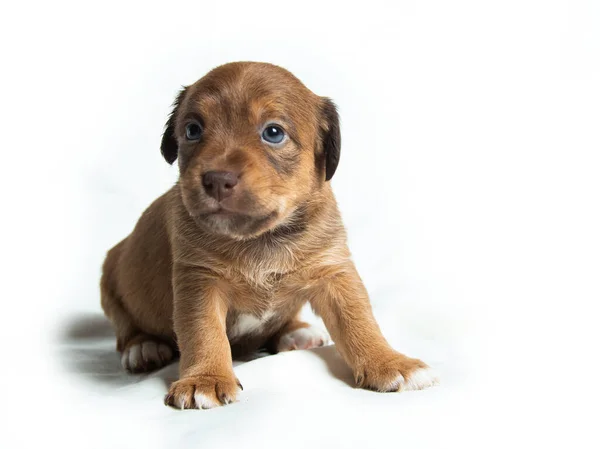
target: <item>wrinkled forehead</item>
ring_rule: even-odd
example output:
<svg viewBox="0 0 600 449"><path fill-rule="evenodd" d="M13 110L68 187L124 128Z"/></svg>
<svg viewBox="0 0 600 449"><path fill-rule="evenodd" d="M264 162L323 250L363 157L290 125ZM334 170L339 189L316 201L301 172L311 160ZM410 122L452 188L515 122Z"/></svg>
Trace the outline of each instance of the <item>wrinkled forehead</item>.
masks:
<svg viewBox="0 0 600 449"><path fill-rule="evenodd" d="M188 112L199 114L205 121L218 118L219 121L231 121L247 119L255 123L260 123L266 120L296 121L305 120L314 114L318 101L316 96L291 74L285 72L271 71L254 71L239 69L212 72L191 86L186 103L186 108Z"/></svg>

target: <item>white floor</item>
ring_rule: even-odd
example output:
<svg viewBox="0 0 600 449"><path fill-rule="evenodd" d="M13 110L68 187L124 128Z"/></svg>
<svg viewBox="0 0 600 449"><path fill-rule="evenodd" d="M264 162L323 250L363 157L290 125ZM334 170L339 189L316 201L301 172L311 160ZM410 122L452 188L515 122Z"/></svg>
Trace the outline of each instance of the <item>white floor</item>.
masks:
<svg viewBox="0 0 600 449"><path fill-rule="evenodd" d="M396 447L444 446L459 431L457 418L464 406L466 386L470 375L467 362L458 348L452 346L453 336L440 331L404 332L400 329L384 328L392 344L411 355L421 357L437 369L443 380L440 386L424 391L383 394L354 388L351 374L333 346L304 351L296 351L235 363L235 372L245 388L238 402L220 409L179 411L164 406L162 400L169 383L177 378L178 372L176 363L150 375L129 375L121 368L110 326L102 314L91 312L73 315L66 320L54 348L58 372L63 380L63 398L69 405L69 418L77 422L70 435L64 435L65 440L84 441L96 447L163 447L168 443L176 447L254 447L258 448L293 447L326 447L359 448L379 446ZM94 410L86 419L84 410Z"/></svg>

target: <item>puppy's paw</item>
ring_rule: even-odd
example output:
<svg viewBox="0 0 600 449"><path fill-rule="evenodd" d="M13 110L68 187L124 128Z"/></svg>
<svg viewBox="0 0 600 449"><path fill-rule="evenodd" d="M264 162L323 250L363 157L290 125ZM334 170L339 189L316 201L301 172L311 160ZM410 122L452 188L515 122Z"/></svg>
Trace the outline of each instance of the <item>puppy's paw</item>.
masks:
<svg viewBox="0 0 600 449"><path fill-rule="evenodd" d="M133 373L137 373L148 372L162 367L169 363L173 358L173 351L169 345L154 339L148 336L146 340L140 339L132 340L124 349L121 356L121 363L124 369Z"/></svg>
<svg viewBox="0 0 600 449"><path fill-rule="evenodd" d="M439 384L439 377L435 371L419 359L410 358L398 353L395 353L390 357L374 359L355 375L358 386L382 392L392 392L424 389Z"/></svg>
<svg viewBox="0 0 600 449"><path fill-rule="evenodd" d="M277 347L277 352L289 351L299 349L308 349L323 346L329 342L329 337L327 333L311 325L310 327L300 328L283 335L279 340Z"/></svg>
<svg viewBox="0 0 600 449"><path fill-rule="evenodd" d="M235 401L238 394L243 388L238 379L234 376L222 376L207 375L203 376L196 376L184 378L177 381L172 384L164 400L165 404L171 406L181 409L208 409L223 405L229 404Z"/></svg>

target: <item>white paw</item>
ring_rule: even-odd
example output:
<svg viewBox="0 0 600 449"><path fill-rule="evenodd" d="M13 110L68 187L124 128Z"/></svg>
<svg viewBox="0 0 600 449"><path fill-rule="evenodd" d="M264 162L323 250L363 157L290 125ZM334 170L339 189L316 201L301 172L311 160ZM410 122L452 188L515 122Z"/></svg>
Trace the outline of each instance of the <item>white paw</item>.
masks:
<svg viewBox="0 0 600 449"><path fill-rule="evenodd" d="M201 409L210 409L221 405L206 395L198 392L196 392L194 397L196 404L196 408ZM226 405L233 401L227 400Z"/></svg>
<svg viewBox="0 0 600 449"><path fill-rule="evenodd" d="M326 332L314 326L311 326L307 328L300 328L284 335L280 339L277 348L278 352L300 349L308 349L326 345L329 341L329 337Z"/></svg>
<svg viewBox="0 0 600 449"><path fill-rule="evenodd" d="M185 397L183 396L178 396L174 398L174 406L179 409L183 410L187 408L208 409L214 408L221 405L202 393L196 392L194 395L195 406L191 407L187 406L186 408ZM226 403L232 403L231 402Z"/></svg>
<svg viewBox="0 0 600 449"><path fill-rule="evenodd" d="M124 369L133 372L144 372L153 370L162 367L172 360L173 356L173 351L168 345L150 340L138 343L132 345L123 351L121 358L121 363Z"/></svg>
<svg viewBox="0 0 600 449"><path fill-rule="evenodd" d="M407 378L401 375L395 380L390 390L404 391L419 390L434 386L439 384L439 377L435 371L431 368L427 367L428 368L420 368L415 371Z"/></svg>

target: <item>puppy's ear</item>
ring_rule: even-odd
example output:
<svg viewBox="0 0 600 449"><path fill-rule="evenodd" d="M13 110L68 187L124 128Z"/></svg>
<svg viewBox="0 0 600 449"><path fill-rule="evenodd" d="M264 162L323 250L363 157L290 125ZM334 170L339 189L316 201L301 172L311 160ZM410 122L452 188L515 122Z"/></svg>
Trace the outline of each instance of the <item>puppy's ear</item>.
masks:
<svg viewBox="0 0 600 449"><path fill-rule="evenodd" d="M171 164L178 158L178 147L177 140L175 136L175 120L177 115L178 109L182 102L185 96L187 88L185 86L179 93L172 105L173 109L168 118L162 138L161 145L161 152L166 161Z"/></svg>
<svg viewBox="0 0 600 449"><path fill-rule="evenodd" d="M323 146L325 161L326 182L327 181L331 180L337 168L339 161L341 149L341 136L339 122L339 117L336 106L330 98L323 98L324 101L322 105L322 114L324 122L323 137Z"/></svg>

